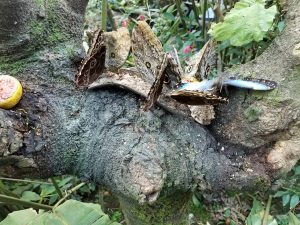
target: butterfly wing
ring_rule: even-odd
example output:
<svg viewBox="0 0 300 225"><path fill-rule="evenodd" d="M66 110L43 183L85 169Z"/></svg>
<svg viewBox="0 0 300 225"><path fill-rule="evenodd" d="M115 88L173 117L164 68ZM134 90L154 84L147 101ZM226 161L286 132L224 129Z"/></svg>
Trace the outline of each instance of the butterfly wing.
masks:
<svg viewBox="0 0 300 225"><path fill-rule="evenodd" d="M274 81L263 79L258 79L250 78L238 79L232 78L222 82L222 85L234 86L235 87L243 88L255 90L259 90L264 91L271 90L277 87L277 83Z"/></svg>
<svg viewBox="0 0 300 225"><path fill-rule="evenodd" d="M157 100L159 96L162 91L163 86L165 78L166 75L165 70L168 64L167 58L167 54L165 54L164 59L164 60L161 65L161 69L156 71L158 72L157 73L156 78L150 90L145 103L143 107L141 108L145 111L148 111L154 104Z"/></svg>
<svg viewBox="0 0 300 225"><path fill-rule="evenodd" d="M216 56L215 51L214 44L212 40L209 40L202 48L199 52L195 54L186 62L187 66L185 68L184 74L181 80L185 80L189 82L201 81L202 80L207 79L210 73L213 68L216 68Z"/></svg>
<svg viewBox="0 0 300 225"><path fill-rule="evenodd" d="M155 81L155 76L160 68L164 59L164 53L162 45L159 40L153 32L148 24L144 21L138 21L132 33L132 51L136 66L139 71L145 80L152 83Z"/></svg>
<svg viewBox="0 0 300 225"><path fill-rule="evenodd" d="M91 46L88 52L87 56L82 63L77 74L75 76L75 83L77 87L81 88L85 88L99 77L105 68L105 54L106 50L104 42L103 34L103 30L98 30L96 33Z"/></svg>
<svg viewBox="0 0 300 225"><path fill-rule="evenodd" d="M105 67L111 71L117 72L122 66L125 62L128 56L130 49L131 45L131 41L128 29L124 27L122 27L115 31L108 32L104 32L104 39L106 48L105 57Z"/></svg>
<svg viewBox="0 0 300 225"><path fill-rule="evenodd" d="M192 105L216 105L229 102L228 101L228 100L219 96L212 94L212 93L194 90L176 90L170 93L170 97L171 97L179 102L183 104Z"/></svg>
<svg viewBox="0 0 300 225"><path fill-rule="evenodd" d="M143 110L147 111L151 108L156 101L160 94L162 90L163 84L166 76L166 72L165 70L168 64L168 60L167 55L163 50L162 45L159 40L153 32L148 24L144 21L138 21L132 33L132 52L135 60L135 64L140 73L144 80L153 84L149 92L145 105L143 106Z"/></svg>

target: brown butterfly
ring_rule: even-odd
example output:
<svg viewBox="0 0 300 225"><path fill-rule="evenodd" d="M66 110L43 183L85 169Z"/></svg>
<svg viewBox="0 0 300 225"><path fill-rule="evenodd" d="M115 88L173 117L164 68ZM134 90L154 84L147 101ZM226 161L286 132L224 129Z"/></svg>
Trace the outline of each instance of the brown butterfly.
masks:
<svg viewBox="0 0 300 225"><path fill-rule="evenodd" d="M86 87L97 79L98 79L105 69L112 71L117 72L125 62L129 53L130 48L131 44L129 32L127 28L120 28L116 31L106 32L99 30L96 31L90 48L85 59L82 63L77 74L75 76L75 82L77 87Z"/></svg>
<svg viewBox="0 0 300 225"><path fill-rule="evenodd" d="M142 108L145 111L149 110L153 105L156 101L160 94L166 77L166 68L168 65L168 59L167 55L163 50L162 44L153 32L148 24L144 21L138 21L132 33L132 51L136 66L142 75L143 79L153 84L148 94L148 96L144 105Z"/></svg>
<svg viewBox="0 0 300 225"><path fill-rule="evenodd" d="M224 103L226 103L229 101L225 98L223 98L212 93L208 92L193 90L176 90L172 92L171 91L170 95L172 98L183 104L194 105L216 105Z"/></svg>
<svg viewBox="0 0 300 225"><path fill-rule="evenodd" d="M105 65L105 56L106 48L104 42L103 31L99 29L95 32L95 33L91 46L88 51L87 56L82 63L77 74L75 76L75 83L77 87L82 88L86 88L90 84L97 79L104 70L105 68L104 63Z"/></svg>

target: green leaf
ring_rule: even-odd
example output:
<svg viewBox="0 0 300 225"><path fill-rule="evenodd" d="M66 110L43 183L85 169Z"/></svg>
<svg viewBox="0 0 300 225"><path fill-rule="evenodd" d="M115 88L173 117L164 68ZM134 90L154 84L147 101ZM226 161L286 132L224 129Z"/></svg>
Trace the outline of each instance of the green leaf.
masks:
<svg viewBox="0 0 300 225"><path fill-rule="evenodd" d="M175 10L176 5L175 4L171 5L171 6L167 8L166 12L171 13L173 13Z"/></svg>
<svg viewBox="0 0 300 225"><path fill-rule="evenodd" d="M281 197L289 192L283 191L279 191L275 193L274 197Z"/></svg>
<svg viewBox="0 0 300 225"><path fill-rule="evenodd" d="M296 207L299 202L299 196L298 195L294 195L291 197L290 204L290 209L292 209Z"/></svg>
<svg viewBox="0 0 300 225"><path fill-rule="evenodd" d="M68 183L74 179L74 177L70 176L69 176L65 178L58 183L58 186L61 187Z"/></svg>
<svg viewBox="0 0 300 225"><path fill-rule="evenodd" d="M55 195L54 195L49 198L49 202L48 203L49 205L53 205L58 199L58 194L57 194Z"/></svg>
<svg viewBox="0 0 300 225"><path fill-rule="evenodd" d="M299 175L300 173L300 166L297 166L295 169L295 175Z"/></svg>
<svg viewBox="0 0 300 225"><path fill-rule="evenodd" d="M284 195L282 197L283 206L285 206L289 203L290 199L290 195L288 194Z"/></svg>
<svg viewBox="0 0 300 225"><path fill-rule="evenodd" d="M28 201L36 201L40 200L40 196L34 192L28 191L24 191L22 194L21 200L22 199Z"/></svg>
<svg viewBox="0 0 300 225"><path fill-rule="evenodd" d="M36 211L32 209L27 209L25 210L15 211L9 214L6 218L6 219L1 222L0 225L23 225L27 224L35 219L38 215Z"/></svg>
<svg viewBox="0 0 300 225"><path fill-rule="evenodd" d="M262 40L266 35L269 29L272 28L273 21L277 12L277 9L275 5L267 9L264 6L264 1L260 0L243 0L237 3L236 3L234 8L226 15L223 22L217 24L213 24L209 32L217 41L230 41L230 44L234 46L242 46L254 41L258 42Z"/></svg>
<svg viewBox="0 0 300 225"><path fill-rule="evenodd" d="M289 225L299 225L300 224L300 220L291 212L290 213L289 211L288 216Z"/></svg>
<svg viewBox="0 0 300 225"><path fill-rule="evenodd" d="M43 197L46 197L54 193L56 193L56 190L54 186L52 185L42 185L41 188L42 190L40 195Z"/></svg>
<svg viewBox="0 0 300 225"><path fill-rule="evenodd" d="M166 13L163 14L164 18L168 21L175 21L175 18L173 14L171 13L166 12Z"/></svg>
<svg viewBox="0 0 300 225"><path fill-rule="evenodd" d="M260 212L262 209L263 211L263 207L262 204L258 201L257 200L255 197L253 200L253 205L251 209L250 214L254 214Z"/></svg>
<svg viewBox="0 0 300 225"><path fill-rule="evenodd" d="M254 215L249 215L246 220L246 225L261 225L262 218L261 216L257 214L252 214Z"/></svg>
<svg viewBox="0 0 300 225"><path fill-rule="evenodd" d="M121 225L118 223L112 222L107 215L102 212L100 205L89 203L84 203L73 200L68 200L63 204L58 207L53 212L42 212L37 215L35 211L31 209L24 210L11 213L7 218L0 223L0 225L39 225L41 224L66 225Z"/></svg>
<svg viewBox="0 0 300 225"><path fill-rule="evenodd" d="M197 198L195 194L193 194L192 199L193 204L198 207L200 207L201 203L198 198Z"/></svg>
<svg viewBox="0 0 300 225"><path fill-rule="evenodd" d="M227 208L224 213L223 215L226 219L227 218L231 215L231 211L230 208Z"/></svg>

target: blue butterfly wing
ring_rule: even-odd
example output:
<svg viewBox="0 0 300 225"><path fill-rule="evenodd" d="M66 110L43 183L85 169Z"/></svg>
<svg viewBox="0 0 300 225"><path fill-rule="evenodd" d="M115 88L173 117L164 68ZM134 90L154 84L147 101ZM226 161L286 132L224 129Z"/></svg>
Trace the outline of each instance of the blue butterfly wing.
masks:
<svg viewBox="0 0 300 225"><path fill-rule="evenodd" d="M232 78L234 79L229 79L222 82L222 85L226 85L231 86L248 89L265 91L270 90L271 90L277 87L277 83L274 81L262 79L256 79L250 78L240 79L236 79Z"/></svg>

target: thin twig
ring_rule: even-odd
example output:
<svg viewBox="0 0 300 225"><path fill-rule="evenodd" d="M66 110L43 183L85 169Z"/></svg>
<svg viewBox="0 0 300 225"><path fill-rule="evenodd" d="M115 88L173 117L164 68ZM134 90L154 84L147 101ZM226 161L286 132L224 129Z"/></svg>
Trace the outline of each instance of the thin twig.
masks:
<svg viewBox="0 0 300 225"><path fill-rule="evenodd" d="M23 200L9 196L3 195L0 194L0 201L6 203L6 204L17 205L25 206L25 207L37 209L52 210L53 207L51 206L38 203L31 202Z"/></svg>
<svg viewBox="0 0 300 225"><path fill-rule="evenodd" d="M57 183L54 178L50 178L50 179L52 182L56 190L56 191L60 198L63 198L63 195Z"/></svg>
<svg viewBox="0 0 300 225"><path fill-rule="evenodd" d="M224 20L224 16L221 9L221 1L219 0L214 6L213 10L216 16L216 22L223 22Z"/></svg>
<svg viewBox="0 0 300 225"><path fill-rule="evenodd" d="M86 184L87 183L82 182L84 183L81 183L73 188L71 190L67 191L66 195L61 199L53 206L53 210L56 208L64 201L74 192Z"/></svg>
<svg viewBox="0 0 300 225"><path fill-rule="evenodd" d="M106 25L107 23L107 0L102 0L102 4L101 17L101 29L105 31L106 31L107 27Z"/></svg>
<svg viewBox="0 0 300 225"><path fill-rule="evenodd" d="M268 199L267 205L265 210L262 222L262 225L267 225L268 219L269 214L272 200L272 195L270 195Z"/></svg>
<svg viewBox="0 0 300 225"><path fill-rule="evenodd" d="M18 182L33 183L38 184L53 185L51 183L47 182L36 181L30 180L18 179L12 178L8 178L0 177L0 181L1 180L9 181Z"/></svg>

